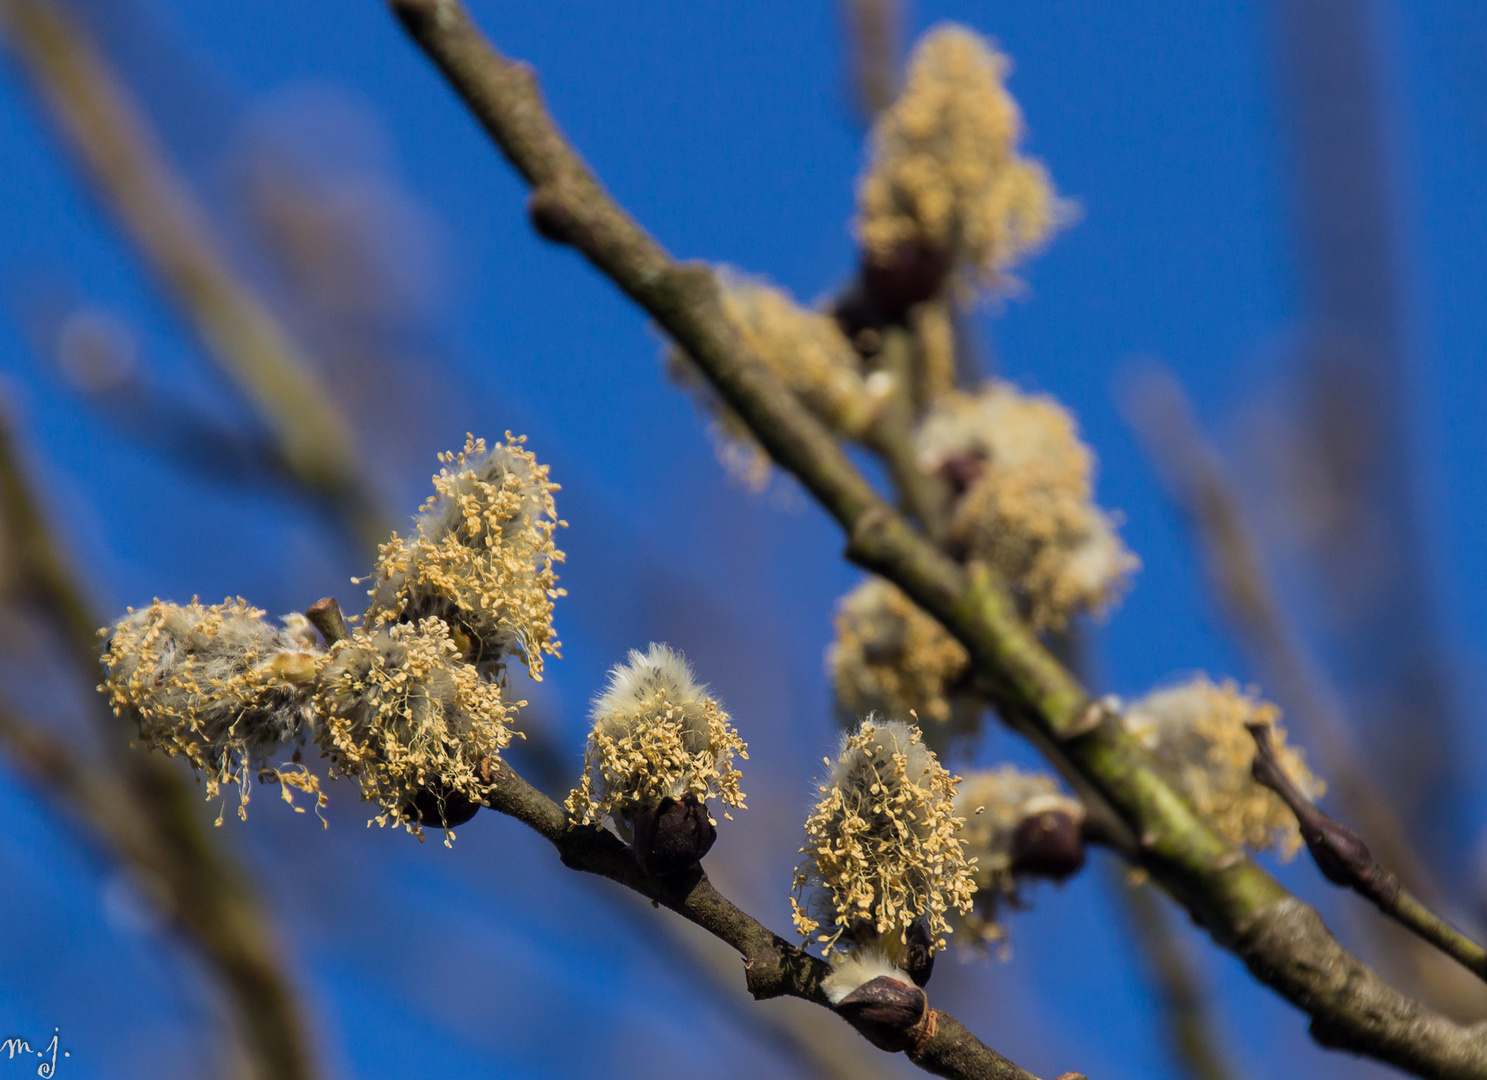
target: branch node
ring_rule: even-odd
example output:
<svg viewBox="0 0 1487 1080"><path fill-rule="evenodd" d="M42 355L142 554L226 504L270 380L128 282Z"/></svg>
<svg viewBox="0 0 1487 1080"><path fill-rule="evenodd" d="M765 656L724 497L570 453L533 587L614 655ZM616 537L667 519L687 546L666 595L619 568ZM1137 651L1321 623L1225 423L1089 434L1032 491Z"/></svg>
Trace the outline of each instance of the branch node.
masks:
<svg viewBox="0 0 1487 1080"><path fill-rule="evenodd" d="M311 605L304 613L307 620L317 629L328 646L351 636L337 599L333 597L325 597Z"/></svg>

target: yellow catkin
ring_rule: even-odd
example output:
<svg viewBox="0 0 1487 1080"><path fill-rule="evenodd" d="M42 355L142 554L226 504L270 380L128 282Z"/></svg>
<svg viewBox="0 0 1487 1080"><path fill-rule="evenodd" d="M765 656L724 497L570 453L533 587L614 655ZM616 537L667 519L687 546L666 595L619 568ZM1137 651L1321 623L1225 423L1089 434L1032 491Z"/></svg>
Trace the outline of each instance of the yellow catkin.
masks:
<svg viewBox="0 0 1487 1080"><path fill-rule="evenodd" d="M1035 629L1060 629L1079 611L1103 612L1120 594L1139 563L1118 538L1113 519L1093 502L1093 455L1080 439L1072 415L1048 395L1025 395L1007 382L992 382L974 394L954 393L941 400L926 418L915 437L920 464L926 471L953 470L966 486L954 507L949 539L969 557L987 562L1015 591Z"/></svg>
<svg viewBox="0 0 1487 1080"><path fill-rule="evenodd" d="M957 832L965 822L953 812L957 781L924 745L918 728L901 723L868 719L842 739L840 751L805 827L804 862L795 870L792 904L796 929L833 947L845 942L860 944L897 939L918 919L924 918L936 948L944 948L948 911L969 910L975 884Z"/></svg>
<svg viewBox="0 0 1487 1080"><path fill-rule="evenodd" d="M876 576L863 582L841 600L834 622L836 637L827 654L827 664L839 709L854 727L862 717L875 713L888 719L909 720L911 711L922 720L942 724L965 718L955 714L976 711L962 707L953 689L967 672L970 658L964 647L897 587Z"/></svg>
<svg viewBox="0 0 1487 1080"><path fill-rule="evenodd" d="M217 798L223 784L238 789L238 815L245 819L251 777L278 782L284 799L292 804L291 787L309 793L319 807L325 801L316 778L299 764L271 763L271 756L300 742L313 718L312 687L326 656L296 622L283 629L265 620L264 613L238 597L217 605L155 603L128 614L109 629L103 660L106 681L100 686L116 714L133 716L145 745L187 760L205 779L208 799Z"/></svg>
<svg viewBox="0 0 1487 1080"><path fill-rule="evenodd" d="M415 623L361 630L331 648L315 701L321 719L315 738L336 773L358 780L364 800L378 804L377 823L401 824L423 839L413 799L424 790L481 803L491 788L489 765L511 741L510 719L525 702L506 702L498 685L482 678L475 665L466 662L446 623L436 617Z"/></svg>
<svg viewBox="0 0 1487 1080"><path fill-rule="evenodd" d="M1126 726L1156 757L1159 764L1197 811L1229 842L1258 850L1274 849L1283 860L1293 857L1302 843L1295 816L1276 795L1253 780L1250 769L1257 749L1245 723L1268 723L1281 765L1308 797L1318 798L1326 786L1309 771L1299 748L1287 746L1277 707L1250 693L1242 692L1233 680L1215 684L1202 674L1183 684L1154 692L1128 706L1122 715Z"/></svg>
<svg viewBox="0 0 1487 1080"><path fill-rule="evenodd" d="M857 353L831 316L802 306L781 289L760 278L748 276L725 266L716 270L722 308L741 335L746 346L797 398L832 430L848 438L859 438L877 417L885 398L886 383L864 377ZM721 462L753 492L766 487L771 473L769 457L737 415L720 402L685 353L674 347L667 348L667 368L674 380L693 391L713 417Z"/></svg>
<svg viewBox="0 0 1487 1080"><path fill-rule="evenodd" d="M658 805L663 799L693 795L703 804L715 798L732 807L745 808L740 773L734 764L735 757L747 760L747 747L719 703L694 677L683 656L663 645L652 644L645 654L632 649L627 662L612 669L607 690L596 698L591 711L592 726L581 784L570 793L565 805L574 823L591 824L608 815L625 834L637 811Z"/></svg>
<svg viewBox="0 0 1487 1080"><path fill-rule="evenodd" d="M1019 154L1023 125L1020 110L1003 84L1011 63L974 32L951 23L932 28L914 49L903 90L894 104L881 115L871 135L871 162L859 185L857 234L867 260L887 264L909 247L947 252L966 277L979 285L997 284L1019 257L1039 247L1067 214L1054 192L1044 166Z"/></svg>
<svg viewBox="0 0 1487 1080"><path fill-rule="evenodd" d="M553 542L554 529L566 524L557 519L549 470L507 432L507 441L491 448L469 435L461 453L440 455L444 468L432 479L436 492L424 505L415 533L405 538L396 535L379 550L367 619L369 626L438 618L447 623L457 640L469 641L465 656L486 671L503 668L512 656L523 662L533 678L541 679L543 654L560 655L552 623L554 600L565 592L556 586L554 566L565 558Z"/></svg>
<svg viewBox="0 0 1487 1080"><path fill-rule="evenodd" d="M1005 939L1006 930L997 920L998 908L1004 904L1018 902L1018 881L1012 871L1012 840L1019 825L1028 818L1052 810L1062 811L1078 822L1083 820L1084 808L1078 801L1060 793L1058 783L1051 775L1025 772L1008 764L997 768L972 772L962 780L955 802L955 812L967 821L960 834L968 856L975 859L974 874L976 889L973 909L962 917L970 944L985 946Z"/></svg>

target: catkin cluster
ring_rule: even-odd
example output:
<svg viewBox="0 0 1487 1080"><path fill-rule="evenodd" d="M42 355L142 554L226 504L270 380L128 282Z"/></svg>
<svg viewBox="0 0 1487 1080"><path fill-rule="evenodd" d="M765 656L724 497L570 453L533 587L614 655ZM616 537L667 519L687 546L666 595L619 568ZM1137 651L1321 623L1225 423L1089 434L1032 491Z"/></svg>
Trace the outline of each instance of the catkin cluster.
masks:
<svg viewBox="0 0 1487 1080"><path fill-rule="evenodd" d="M581 783L569 795L565 805L574 822L589 824L609 816L628 842L637 815L669 798L680 801L690 795L703 805L715 797L730 807L744 808L741 774L734 764L735 757L747 760L747 748L717 700L697 681L683 656L664 645L652 643L647 652L631 651L627 662L612 669L606 690L595 700L591 710L592 725Z"/></svg>
<svg viewBox="0 0 1487 1080"><path fill-rule="evenodd" d="M1232 681L1215 684L1202 674L1185 683L1151 693L1125 708L1122 719L1130 732L1153 752L1159 764L1193 806L1227 841L1259 851L1274 848L1283 860L1295 855L1302 843L1295 817L1278 796L1252 779L1251 768L1257 748L1245 724L1268 723L1279 761L1289 776L1310 799L1319 798L1325 784L1308 770L1300 749L1286 745L1277 707L1243 691Z"/></svg>
<svg viewBox="0 0 1487 1080"><path fill-rule="evenodd" d="M940 256L977 284L996 284L1020 256L1039 247L1066 214L1042 165L1018 153L1024 127L1019 108L1003 84L1011 63L978 35L963 27L946 24L929 31L915 48L901 95L879 118L871 136L871 162L859 185L856 231L868 265Z"/></svg>
<svg viewBox="0 0 1487 1080"><path fill-rule="evenodd" d="M956 834L964 821L955 814L956 781L923 743L919 729L902 723L867 719L854 731L843 736L838 756L820 790L820 799L806 822L805 861L795 870L792 906L798 932L832 946L884 948L887 941L890 958L902 947L903 935L916 920L925 919L934 947L943 949L948 910L968 911L974 887L972 872Z"/></svg>
<svg viewBox="0 0 1487 1080"><path fill-rule="evenodd" d="M224 784L238 788L240 817L245 818L251 779L255 776L280 782L285 801L291 801L290 787L299 788L322 802L316 778L298 765L272 764L273 755L300 742L313 719L312 701L317 674L324 657L302 617L290 617L282 629L266 620L263 613L238 597L217 605L154 603L147 608L130 612L110 629L103 659L105 678L100 688L116 714L134 716L142 739L150 747L185 759L205 777L208 798L215 798Z"/></svg>
<svg viewBox="0 0 1487 1080"><path fill-rule="evenodd" d="M554 600L565 592L557 587L554 566L565 558L554 544L553 533L562 523L557 519L549 470L508 433L506 442L490 447L469 435L461 453L440 455L444 467L433 479L436 494L428 499L409 538L395 535L379 551L366 621L370 626L437 618L444 622L461 655L487 670L500 669L514 656L524 663L533 677L540 679L544 654L559 655L552 622Z"/></svg>
<svg viewBox="0 0 1487 1080"><path fill-rule="evenodd" d="M864 376L859 356L834 319L826 314L803 307L778 287L725 266L716 270L721 306L751 352L828 427L846 438L860 438L879 414L892 381L887 375ZM763 490L770 477L770 460L741 419L715 397L685 353L672 346L667 353L667 368L674 380L692 390L714 417L723 465L752 491Z"/></svg>
<svg viewBox="0 0 1487 1080"><path fill-rule="evenodd" d="M955 802L955 812L967 821L961 833L967 854L974 859L975 896L973 909L962 919L975 942L984 945L1003 940L1006 929L996 921L999 905L1019 902L1019 878L1015 852L1018 830L1033 817L1050 812L1062 813L1077 825L1086 815L1081 803L1060 792L1056 779L1046 774L1025 772L1011 765L974 772L962 781Z"/></svg>
<svg viewBox="0 0 1487 1080"><path fill-rule="evenodd" d="M962 489L953 512L949 538L968 557L985 561L1009 584L1021 601L1031 623L1038 629L1061 629L1079 611L1101 612L1116 598L1139 563L1120 540L1111 517L1092 501L1093 455L1079 439L1073 417L1049 396L1023 394L1009 383L991 382L976 394L955 393L942 400L925 419L915 437L921 468L949 476Z"/></svg>
<svg viewBox="0 0 1487 1080"><path fill-rule="evenodd" d="M478 804L490 789L489 764L512 741L508 721L521 702L507 705L497 684L482 679L476 667L465 661L446 624L434 617L419 622L363 631L333 645L315 699L321 720L315 737L336 772L358 780L364 800L378 804L378 824L402 824L421 837L421 825L413 803L421 791L432 790L440 800L456 796Z"/></svg>
<svg viewBox="0 0 1487 1080"><path fill-rule="evenodd" d="M842 599L834 623L836 637L827 654L827 664L841 717L853 726L868 714L908 721L911 712L922 720L944 725L956 719L956 729L972 724L979 706L954 691L967 671L970 657L962 645L894 585L876 576L863 582Z"/></svg>

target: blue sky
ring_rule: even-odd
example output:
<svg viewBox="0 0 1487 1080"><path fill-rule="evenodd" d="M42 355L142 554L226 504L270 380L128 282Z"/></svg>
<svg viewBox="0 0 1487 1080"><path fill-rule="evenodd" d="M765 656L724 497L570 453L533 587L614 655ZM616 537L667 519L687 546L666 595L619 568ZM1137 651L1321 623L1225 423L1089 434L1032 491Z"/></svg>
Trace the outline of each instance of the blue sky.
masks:
<svg viewBox="0 0 1487 1080"><path fill-rule="evenodd" d="M780 931L813 768L834 737L822 662L833 602L856 580L834 526L786 483L761 498L728 483L715 461L704 418L664 379L656 330L579 259L530 235L521 185L377 2L276 5L184 0L80 0L77 7L126 77L226 237L233 258L325 358L327 381L347 402L386 504L409 516L425 495L435 453L476 434L524 433L559 482L568 592L556 618L565 652L531 694L537 715L576 756L586 702L623 651L659 639L685 650L723 698L751 746L750 811L724 830L716 853L743 905ZM1210 604L1190 542L1116 407L1121 380L1141 358L1159 358L1180 376L1205 427L1237 463L1252 457L1258 408L1288 394L1310 312L1275 24L1265 3L1089 2L919 3L908 36L950 18L993 36L1011 56L1030 141L1081 218L1023 271L1024 293L975 314L974 329L1004 375L1068 403L1100 460L1099 492L1145 564L1133 593L1091 637L1096 685L1126 695L1192 669L1252 679ZM264 797L224 837L254 867L316 1027L317 1052L331 1077L655 1076L662 1067L718 1077L795 1074L734 1009L691 987L605 883L576 880L516 824L481 814L449 849L362 826L350 793L334 791L328 833ZM29 90L11 65L0 69L0 388L52 517L105 612L162 598L243 596L272 611L297 610L329 591L359 610L354 575L369 565L302 502L258 485L230 485L123 432L58 374L43 309L110 319L149 385L227 430L248 431L248 419L37 116ZM833 3L475 3L471 9L504 51L535 64L552 110L613 193L673 252L763 273L809 301L840 285L855 261L848 225L863 142L846 93L839 13ZM1486 759L1477 674L1487 643L1483 484L1487 113L1487 16L1476 4L1442 0L1373 10L1400 294L1408 474L1418 493L1429 594L1457 707L1449 721L1466 775ZM59 1026L73 1053L60 1077L211 1076L217 1002L193 960L161 934L146 902L28 787L0 771L0 1027L38 1035ZM1150 992L1112 899L1120 872L1101 860L1014 918L1009 960L942 964L934 999L1034 1072L1179 1076L1153 1022ZM1312 1047L1302 1019L1178 919L1220 1010L1224 1040L1248 1076L1356 1076L1381 1071ZM317 315L262 242L253 208L266 178L298 186L361 238L348 262L367 277L336 320ZM1487 805L1469 794L1440 826L1456 903L1469 905L1482 879L1474 854ZM1353 942L1368 914L1296 863L1281 873ZM990 731L978 759L1032 760L1009 733ZM1315 629L1324 616L1298 600L1299 625ZM37 708L66 725L67 702Z"/></svg>

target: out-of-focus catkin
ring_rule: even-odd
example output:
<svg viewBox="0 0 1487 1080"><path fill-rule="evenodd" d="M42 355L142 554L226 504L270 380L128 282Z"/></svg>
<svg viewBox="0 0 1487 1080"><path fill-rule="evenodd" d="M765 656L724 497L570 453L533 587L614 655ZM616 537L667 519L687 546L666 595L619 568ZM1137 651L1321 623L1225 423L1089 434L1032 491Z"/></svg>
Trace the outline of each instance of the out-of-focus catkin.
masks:
<svg viewBox="0 0 1487 1080"><path fill-rule="evenodd" d="M1200 814L1229 842L1258 850L1273 849L1285 860L1295 855L1302 843L1295 817L1277 795L1254 781L1250 772L1256 749L1246 723L1269 723L1277 755L1284 769L1310 799L1322 795L1325 785L1308 770L1300 750L1286 745L1277 707L1250 693L1242 692L1232 680L1217 684L1200 674L1186 683L1154 692L1128 706L1122 714L1125 725L1155 756L1159 764Z"/></svg>
<svg viewBox="0 0 1487 1080"><path fill-rule="evenodd" d="M558 655L559 645L552 626L553 601L565 591L557 587L554 565L564 560L553 539L554 530L564 524L557 519L549 470L508 433L506 442L490 447L470 436L460 454L441 454L442 469L433 479L436 494L428 499L419 517L416 531L406 538L395 535L379 551L367 617L368 626L437 618L444 622L461 655L486 671L503 667L513 656L524 663L534 678L541 678L544 654Z"/></svg>
<svg viewBox="0 0 1487 1080"><path fill-rule="evenodd" d="M967 822L960 832L968 856L974 859L975 896L973 909L962 917L970 938L967 944L988 945L1006 937L1005 929L996 919L1002 904L1019 904L1018 833L1029 820L1045 814L1061 814L1077 829L1086 815L1083 806L1076 800L1060 792L1057 781L1048 774L1026 772L1008 764L996 768L969 773L961 782L954 811Z"/></svg>
<svg viewBox="0 0 1487 1080"><path fill-rule="evenodd" d="M1060 629L1079 611L1101 612L1116 598L1139 563L1120 541L1112 517L1092 502L1093 455L1079 439L1073 416L1049 396L1024 394L1007 382L992 382L974 394L955 392L941 400L925 419L915 437L921 468L947 475L960 490L949 530L951 542L968 557L985 561L1014 589L1036 629Z"/></svg>
<svg viewBox="0 0 1487 1080"><path fill-rule="evenodd" d="M323 803L317 779L300 765L271 762L275 754L301 742L312 719L314 685L325 655L296 622L284 630L265 619L265 614L238 597L217 605L154 603L147 608L127 614L110 628L103 658L106 679L100 687L116 714L134 716L143 740L149 747L186 760L205 777L208 799L217 797L223 784L239 789L239 816L245 818L252 776L279 782L284 799L292 802L290 788L298 788Z"/></svg>
<svg viewBox="0 0 1487 1080"><path fill-rule="evenodd" d="M669 799L679 800L691 795L702 806L714 798L734 808L744 808L741 776L733 759L748 759L747 748L718 701L696 679L682 655L662 644L652 644L645 653L632 649L627 662L612 669L606 690L595 699L591 711L592 726L582 779L565 802L570 815L578 823L595 823L607 814L629 841L636 815Z"/></svg>
<svg viewBox="0 0 1487 1080"><path fill-rule="evenodd" d="M859 185L857 231L867 265L886 265L905 260L934 263L937 254L975 285L996 285L1022 255L1038 248L1068 213L1054 193L1045 167L1018 152L1024 128L1019 108L1003 84L1011 62L977 34L959 25L943 24L930 30L916 46L899 99L879 117L871 136L871 162Z"/></svg>
<svg viewBox="0 0 1487 1080"><path fill-rule="evenodd" d="M954 812L957 779L944 769L923 742L917 726L869 719L842 738L838 756L821 788L819 801L807 820L803 862L796 868L792 904L797 930L843 952L874 948L898 964L907 931L918 920L925 920L933 948L943 948L949 910L968 911L975 884L957 832L964 822Z"/></svg>
<svg viewBox="0 0 1487 1080"><path fill-rule="evenodd" d="M884 404L889 383L882 377L864 377L859 356L832 316L801 306L783 290L763 280L722 265L715 272L724 312L740 333L748 349L828 427L846 438L859 439L874 421ZM668 370L674 380L692 390L714 418L722 463L752 491L767 486L771 467L767 453L757 442L741 419L717 398L685 353L671 345L666 354Z"/></svg>
<svg viewBox="0 0 1487 1080"><path fill-rule="evenodd" d="M873 576L842 598L834 622L836 637L826 656L840 714L852 727L871 713L889 719L909 721L911 711L923 721L946 725L954 719L956 729L972 725L979 707L970 699L956 695L956 688L969 668L969 656L964 647L893 584Z"/></svg>
<svg viewBox="0 0 1487 1080"><path fill-rule="evenodd" d="M490 764L511 741L510 719L525 702L506 702L498 684L483 679L441 618L429 617L414 623L362 629L331 647L315 700L321 718L315 738L336 772L357 780L364 800L378 804L377 823L403 825L422 839L420 817L414 803L424 792L433 792L438 800L457 798L479 804L491 788Z"/></svg>

